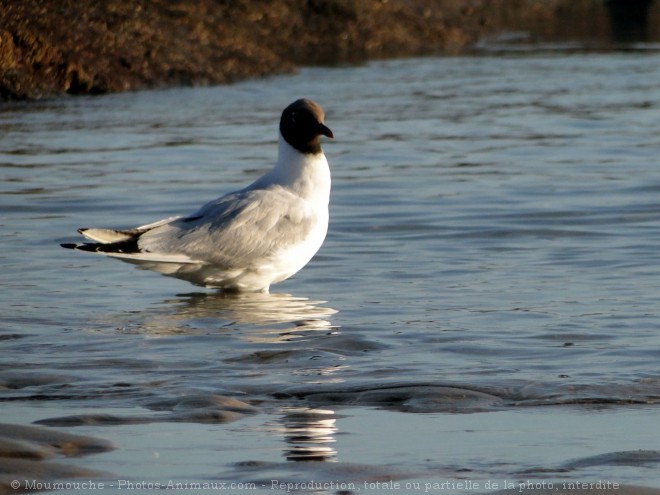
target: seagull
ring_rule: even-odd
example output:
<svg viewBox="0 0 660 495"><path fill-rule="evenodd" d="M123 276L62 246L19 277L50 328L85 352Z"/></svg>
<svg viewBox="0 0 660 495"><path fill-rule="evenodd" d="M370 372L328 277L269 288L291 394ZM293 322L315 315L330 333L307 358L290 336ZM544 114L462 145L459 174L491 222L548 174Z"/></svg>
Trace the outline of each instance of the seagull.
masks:
<svg viewBox="0 0 660 495"><path fill-rule="evenodd" d="M238 292L268 292L271 285L289 278L303 268L319 250L326 236L328 227L331 178L328 162L321 148L321 135L333 139L333 132L324 124L324 112L316 102L305 98L294 101L283 110L279 126L278 158L273 168L244 189L225 195L204 205L196 212L186 216L176 216L127 230L103 228L82 228L77 231L92 242L60 244L65 248L106 255L205 287Z"/></svg>

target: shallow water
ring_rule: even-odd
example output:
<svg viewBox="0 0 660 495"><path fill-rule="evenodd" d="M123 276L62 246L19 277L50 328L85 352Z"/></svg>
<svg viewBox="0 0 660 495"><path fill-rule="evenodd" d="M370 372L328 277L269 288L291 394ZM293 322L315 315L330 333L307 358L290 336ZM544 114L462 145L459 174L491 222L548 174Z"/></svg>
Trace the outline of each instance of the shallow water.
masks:
<svg viewBox="0 0 660 495"><path fill-rule="evenodd" d="M245 491L338 493L424 492L425 483L471 481L473 486L439 485L435 493L480 493L505 488L504 480L586 481L601 480L660 488L660 437L655 433L660 395L659 191L660 55L652 52L437 58L374 62L363 67L306 69L295 75L214 88L184 89L6 105L0 108L1 340L0 389L4 423L45 427L114 442L116 450L80 457L56 451L49 460L106 475L107 490L119 491L119 483L226 482L236 494ZM277 122L282 107L303 94L322 103L337 139L324 145L333 173L330 233L320 253L298 276L272 288L272 294L233 296L208 291L110 259L63 250L57 244L76 240L75 228L86 226L128 227L191 211L205 201L243 186L268 169L275 157ZM54 477L18 471L18 480ZM291 487L314 480L326 485ZM378 483L400 482L398 490Z"/></svg>

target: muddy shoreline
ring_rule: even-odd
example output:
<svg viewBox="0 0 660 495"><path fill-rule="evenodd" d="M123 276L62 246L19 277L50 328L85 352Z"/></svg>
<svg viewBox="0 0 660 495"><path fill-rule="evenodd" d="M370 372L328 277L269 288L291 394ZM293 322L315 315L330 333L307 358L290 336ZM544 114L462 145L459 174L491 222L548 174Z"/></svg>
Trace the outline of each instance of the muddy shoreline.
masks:
<svg viewBox="0 0 660 495"><path fill-rule="evenodd" d="M422 55L465 53L481 40L505 32L523 33L526 41L572 40L587 41L601 47L629 39L657 41L660 10L657 1L569 0L530 1L526 0L366 0L359 2L344 0L247 0L239 2L164 0L109 0L102 2L77 2L73 0L0 0L0 100L30 100L66 94L95 94L172 86L224 84L246 79L291 72L302 65L326 65L358 63L371 59ZM619 3L634 7L632 14L615 10Z"/></svg>

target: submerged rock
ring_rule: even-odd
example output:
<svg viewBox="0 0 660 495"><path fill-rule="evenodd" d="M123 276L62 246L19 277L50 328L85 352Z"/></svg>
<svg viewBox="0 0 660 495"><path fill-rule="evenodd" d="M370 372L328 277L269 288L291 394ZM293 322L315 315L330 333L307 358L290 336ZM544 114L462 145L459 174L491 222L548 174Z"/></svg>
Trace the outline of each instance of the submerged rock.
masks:
<svg viewBox="0 0 660 495"><path fill-rule="evenodd" d="M38 458L49 457L51 453L56 453L69 456L76 456L109 451L115 448L111 442L104 440L86 436L70 434L47 428L0 423L0 438L4 443L5 448L1 452L1 457L31 457ZM38 454L25 456L26 448L29 444L29 451L38 452ZM15 451L6 449L13 443Z"/></svg>
<svg viewBox="0 0 660 495"><path fill-rule="evenodd" d="M105 426L142 424L161 422L216 423L224 423L239 420L248 415L259 413L257 408L234 398L217 395L195 395L190 397L184 397L157 401L147 404L148 409L159 412L155 414L126 415L106 414L82 414L42 419L34 423L39 425L68 427L96 425Z"/></svg>
<svg viewBox="0 0 660 495"><path fill-rule="evenodd" d="M52 458L59 456L73 457L110 451L116 447L108 441L91 437L60 432L49 428L0 423L0 493L18 493L30 491L41 491L42 482L51 483L61 479L92 478L104 475L100 472L52 462Z"/></svg>
<svg viewBox="0 0 660 495"><path fill-rule="evenodd" d="M329 387L325 390L318 390L317 387L309 388L291 389L284 393L273 394L277 398L297 397L304 400L311 404L328 406L343 405L378 407L385 409L406 412L426 413L437 412L461 412L465 413L487 411L506 406L509 402L504 398L489 392L458 386L428 383L412 384L402 384L391 383L344 387Z"/></svg>

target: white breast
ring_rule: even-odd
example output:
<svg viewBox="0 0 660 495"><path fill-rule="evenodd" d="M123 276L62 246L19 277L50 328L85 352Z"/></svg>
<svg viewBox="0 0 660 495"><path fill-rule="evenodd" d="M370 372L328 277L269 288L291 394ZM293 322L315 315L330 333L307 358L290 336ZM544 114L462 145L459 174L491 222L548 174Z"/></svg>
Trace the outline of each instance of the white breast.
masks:
<svg viewBox="0 0 660 495"><path fill-rule="evenodd" d="M327 233L329 220L329 206L331 179L328 161L323 153L313 155L301 153L289 145L280 134L278 160L274 168L249 187L260 188L275 184L283 186L303 200L309 215L315 218L314 226L303 241L284 247L268 259L264 259L256 272L242 274L240 285L251 286L263 285L266 280L268 285L285 280L300 270L312 259L323 243Z"/></svg>

